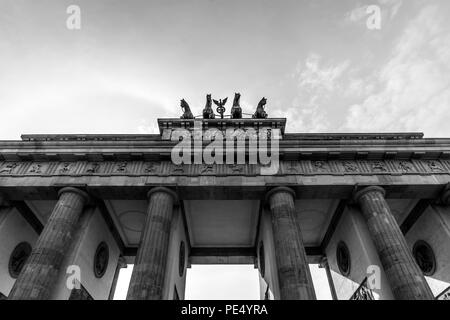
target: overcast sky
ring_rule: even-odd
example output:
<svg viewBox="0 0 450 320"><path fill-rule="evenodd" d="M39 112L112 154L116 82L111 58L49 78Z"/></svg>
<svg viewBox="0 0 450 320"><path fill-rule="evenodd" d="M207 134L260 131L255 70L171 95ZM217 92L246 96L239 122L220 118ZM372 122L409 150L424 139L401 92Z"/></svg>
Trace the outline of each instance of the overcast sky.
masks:
<svg viewBox="0 0 450 320"><path fill-rule="evenodd" d="M288 117L288 130L301 132L392 131L424 131L427 136L450 136L450 114L447 110L450 102L450 2L446 0L311 0L275 1L197 0L193 1L83 0L0 0L0 110L1 114L0 139L18 139L22 133L139 133L156 132L156 117L180 117L179 99L184 98L189 102L195 114L200 114L207 93L212 93L214 98L232 97L235 92L241 92L244 112L250 113L263 95L268 98L267 110L270 116ZM370 4L378 4L382 13L381 30L368 30L366 8ZM72 3L81 7L81 30L70 30L66 28L67 8Z"/></svg>
<svg viewBox="0 0 450 320"><path fill-rule="evenodd" d="M267 111L271 117L287 117L288 132L353 132L422 131L429 137L450 137L450 0L302 0L284 1L262 0L197 0L193 1L103 0L0 0L0 139L18 139L23 133L156 133L157 117L180 117L179 99L186 98L196 115L201 113L207 92L217 98L232 97L236 91L242 94L241 103L246 113L251 113L262 96L268 97ZM381 30L371 30L365 25L369 16L366 12L367 5L378 5L382 13ZM66 25L68 6L73 4L81 7L81 30L69 30Z"/></svg>

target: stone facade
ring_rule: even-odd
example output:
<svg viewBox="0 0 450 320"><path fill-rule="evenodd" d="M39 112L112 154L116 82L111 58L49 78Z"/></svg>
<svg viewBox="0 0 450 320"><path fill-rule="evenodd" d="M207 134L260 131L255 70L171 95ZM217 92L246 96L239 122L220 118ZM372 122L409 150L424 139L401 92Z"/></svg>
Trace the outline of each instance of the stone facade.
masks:
<svg viewBox="0 0 450 320"><path fill-rule="evenodd" d="M280 129L278 170L271 175L263 174L266 166L255 163L201 163L177 165L171 161L171 152L178 141L172 140L178 129L194 130L194 120L159 119L160 135L26 135L19 141L0 141L0 239L6 239L0 262L0 293L11 299L107 299L112 297L119 270L127 264L135 263L127 299L183 299L187 269L191 263L252 263L260 269L261 298L288 299L316 299L308 264L319 263L326 269L335 299L431 299L444 296L450 281L448 249L450 245L449 221L450 139L426 139L419 133L369 134L289 134L284 131L286 119L221 119L200 121L204 131L210 129L269 130ZM13 249L25 241L32 247L30 258L24 259L25 250ZM11 270L20 272L17 279L10 276ZM200 146L205 147L212 141L202 141Z"/></svg>

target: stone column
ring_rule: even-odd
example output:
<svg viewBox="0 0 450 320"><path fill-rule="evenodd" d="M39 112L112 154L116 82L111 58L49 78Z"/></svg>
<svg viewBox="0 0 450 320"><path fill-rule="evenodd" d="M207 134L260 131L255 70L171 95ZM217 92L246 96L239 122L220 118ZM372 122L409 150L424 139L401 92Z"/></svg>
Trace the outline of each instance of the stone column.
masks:
<svg viewBox="0 0 450 320"><path fill-rule="evenodd" d="M279 187L272 190L267 194L266 198L269 202L270 207L277 268L281 300L314 300L316 298L302 237L295 211L294 200L295 193L292 189L284 187Z"/></svg>
<svg viewBox="0 0 450 320"><path fill-rule="evenodd" d="M88 202L89 196L84 192L75 188L68 187L60 190L58 194L59 199L34 247L30 256L14 285L9 296L9 299L17 300L21 299L32 300L45 300L51 297L52 290L57 281L61 266L65 257L68 255L68 250L75 232L76 226L79 218L82 213L84 205Z"/></svg>
<svg viewBox="0 0 450 320"><path fill-rule="evenodd" d="M391 287L393 293L396 299L403 300L433 300L434 297L424 277L422 272L417 264L395 219L384 197L386 193L382 187L372 186L364 189L356 193L354 197L361 209L367 223L370 234L375 246Z"/></svg>
<svg viewBox="0 0 450 320"><path fill-rule="evenodd" d="M8 206L8 203L6 199L2 193L0 193L0 207L3 207Z"/></svg>
<svg viewBox="0 0 450 320"><path fill-rule="evenodd" d="M127 300L162 300L164 280L166 272L166 268L174 203L178 203L178 198L175 192L165 187L157 187L148 192L149 203L145 227L142 233L141 239L134 266L127 296Z"/></svg>
<svg viewBox="0 0 450 320"><path fill-rule="evenodd" d="M11 207L9 203L6 199L3 194L0 193L0 226L5 219L8 214L11 211Z"/></svg>

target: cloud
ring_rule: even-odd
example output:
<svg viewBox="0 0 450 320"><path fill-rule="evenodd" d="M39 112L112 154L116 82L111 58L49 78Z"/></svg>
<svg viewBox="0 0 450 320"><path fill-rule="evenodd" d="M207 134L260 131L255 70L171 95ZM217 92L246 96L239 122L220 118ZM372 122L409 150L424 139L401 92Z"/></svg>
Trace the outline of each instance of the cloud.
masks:
<svg viewBox="0 0 450 320"><path fill-rule="evenodd" d="M403 0L378 0L378 5L381 10L382 21L386 22L392 20L398 13L403 3ZM346 23L357 23L366 22L366 19L370 16L367 12L367 8L372 5L376 3L372 3L367 5L359 6L350 11L346 14L344 19Z"/></svg>
<svg viewBox="0 0 450 320"><path fill-rule="evenodd" d="M155 119L151 119L154 121L150 121L147 119L141 119L141 121L139 125L138 126L138 133L141 134L159 134L159 127L157 122Z"/></svg>
<svg viewBox="0 0 450 320"><path fill-rule="evenodd" d="M381 6L389 8L388 9L390 19L392 19L396 16L399 11L399 10L403 3L403 0L378 0Z"/></svg>
<svg viewBox="0 0 450 320"><path fill-rule="evenodd" d="M336 65L327 65L323 66L321 65L322 61L320 56L316 54L311 54L306 60L305 65L297 65L298 85L299 89L315 90L319 89L328 92L330 92L334 90L336 86L336 82L349 67L349 60Z"/></svg>
<svg viewBox="0 0 450 320"><path fill-rule="evenodd" d="M361 20L365 17L367 16L367 15L366 11L368 6L361 6L363 7L358 7L354 9L347 13L346 17L346 21L349 22L357 22Z"/></svg>
<svg viewBox="0 0 450 320"><path fill-rule="evenodd" d="M448 125L450 121L450 69L448 63L450 59L450 35L445 18L437 6L427 6L421 10L420 14L409 23L400 37L387 62L379 72L374 73L373 83L379 89L369 96L365 100L350 107L344 128L352 130L377 131L407 131L412 130L425 131L427 135L450 135L450 129Z"/></svg>
<svg viewBox="0 0 450 320"><path fill-rule="evenodd" d="M295 121L289 121L289 131L317 132L326 131L329 126L329 118L327 110L323 108L329 104L337 93L344 92L342 80L343 76L349 71L350 63L348 60L337 62L325 61L319 54L312 53L305 60L298 63L296 70L292 75L296 84L296 93L291 102L291 107L286 110L275 109L271 116L282 116Z"/></svg>

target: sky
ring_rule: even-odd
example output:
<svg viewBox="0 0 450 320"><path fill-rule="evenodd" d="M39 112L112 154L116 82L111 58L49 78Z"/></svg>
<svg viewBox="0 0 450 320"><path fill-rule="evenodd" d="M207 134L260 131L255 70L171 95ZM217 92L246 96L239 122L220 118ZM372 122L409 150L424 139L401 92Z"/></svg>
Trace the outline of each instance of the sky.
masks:
<svg viewBox="0 0 450 320"><path fill-rule="evenodd" d="M292 132L366 132L419 131L430 137L450 137L450 114L447 110L450 102L450 2L446 0L305 0L283 1L249 0L245 1L199 0L184 1L106 0L0 0L0 113L2 121L0 139L18 139L25 133L157 133L156 118L161 117L180 117L179 99L185 98L197 116L205 105L205 95L211 93L216 98L232 97L236 91L242 93L241 104L245 113L252 113L257 103L264 95L268 100L267 111L271 117L287 117L287 131ZM81 12L81 30L67 29L67 7L73 4L79 5ZM381 9L381 29L368 29L366 7L374 4Z"/></svg>
<svg viewBox="0 0 450 320"><path fill-rule="evenodd" d="M225 300L229 299L236 300L260 300L258 271L251 265L193 265L187 269L186 278L186 285L185 300ZM322 300L331 300L331 295L325 270L314 264L310 265L310 269L316 293L317 299ZM121 269L118 280L116 290L114 296L114 300L125 300L133 268L131 264L125 268Z"/></svg>
<svg viewBox="0 0 450 320"><path fill-rule="evenodd" d="M413 131L424 132L426 137L450 137L450 0L251 0L242 1L232 0L127 0L0 0L0 140L20 139L20 134L43 133L156 133L158 117L177 117L181 116L180 99L186 99L195 115L199 115L205 104L205 95L211 93L214 99L232 98L235 92L241 93L241 104L244 113L252 113L261 97L268 98L267 111L270 117L287 117L287 132L390 132ZM73 30L67 27L69 5L76 5L80 8L81 28ZM377 29L367 27L370 15L366 8L374 5L381 10L381 21ZM237 279L242 270L238 270L228 278ZM250 278L258 274L247 270Z"/></svg>

